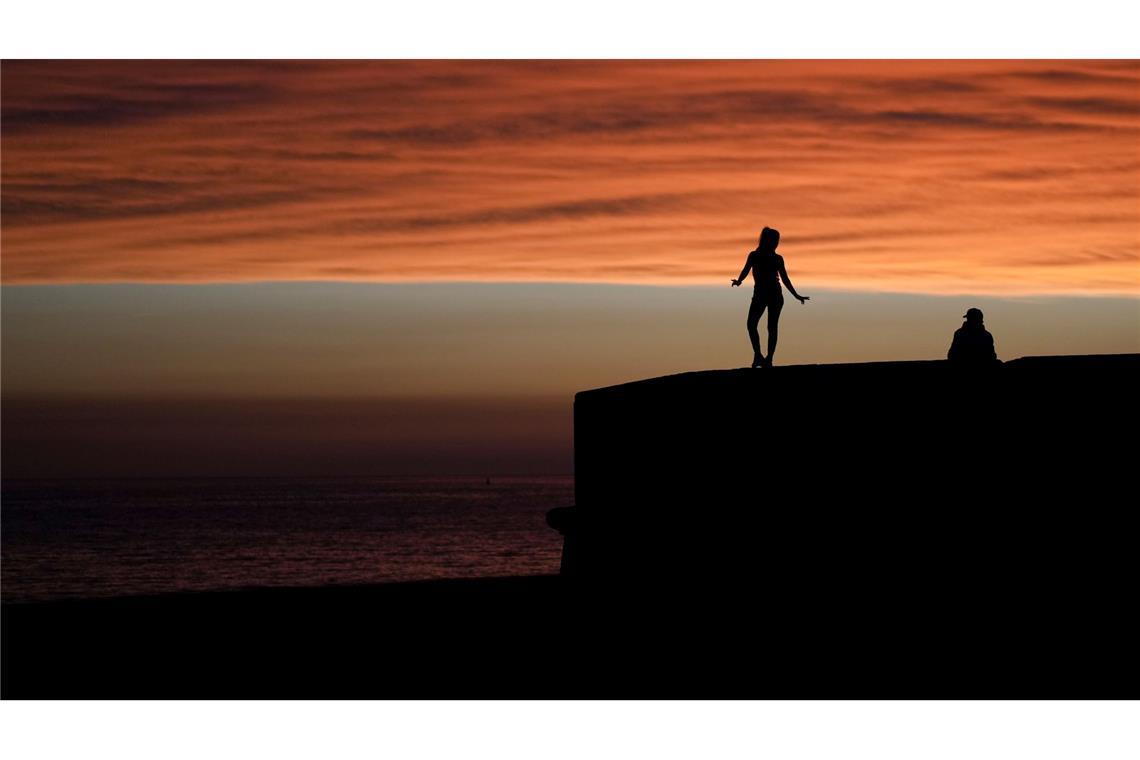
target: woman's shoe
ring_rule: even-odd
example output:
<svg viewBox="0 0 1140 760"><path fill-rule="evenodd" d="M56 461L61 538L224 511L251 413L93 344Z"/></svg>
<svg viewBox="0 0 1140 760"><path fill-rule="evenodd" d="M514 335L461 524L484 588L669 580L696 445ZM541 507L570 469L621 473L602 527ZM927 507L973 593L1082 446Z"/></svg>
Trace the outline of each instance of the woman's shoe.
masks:
<svg viewBox="0 0 1140 760"><path fill-rule="evenodd" d="M766 361L762 354L758 352L754 354L754 358L751 367L754 368L761 368L767 366Z"/></svg>

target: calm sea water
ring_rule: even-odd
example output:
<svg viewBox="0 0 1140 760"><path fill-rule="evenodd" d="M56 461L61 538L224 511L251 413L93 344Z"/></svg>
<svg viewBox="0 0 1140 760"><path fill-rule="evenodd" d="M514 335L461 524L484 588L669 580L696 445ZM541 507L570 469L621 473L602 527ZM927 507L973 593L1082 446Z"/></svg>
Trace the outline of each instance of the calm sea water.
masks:
<svg viewBox="0 0 1140 760"><path fill-rule="evenodd" d="M547 509L573 503L573 476L536 478L493 478L491 484L472 478L312 480L264 479L4 481L0 506L0 593L4 601L100 596L274 585L313 585L404 581L443 578L557 573L562 538L544 523Z"/></svg>

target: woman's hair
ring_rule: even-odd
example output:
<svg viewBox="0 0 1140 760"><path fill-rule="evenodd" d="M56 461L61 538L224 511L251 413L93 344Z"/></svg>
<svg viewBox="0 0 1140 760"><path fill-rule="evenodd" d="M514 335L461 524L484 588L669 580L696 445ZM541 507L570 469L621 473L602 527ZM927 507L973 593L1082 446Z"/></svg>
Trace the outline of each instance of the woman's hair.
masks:
<svg viewBox="0 0 1140 760"><path fill-rule="evenodd" d="M764 227L760 235L758 246L758 250L765 252L774 252L779 243L780 235L779 231L772 228Z"/></svg>

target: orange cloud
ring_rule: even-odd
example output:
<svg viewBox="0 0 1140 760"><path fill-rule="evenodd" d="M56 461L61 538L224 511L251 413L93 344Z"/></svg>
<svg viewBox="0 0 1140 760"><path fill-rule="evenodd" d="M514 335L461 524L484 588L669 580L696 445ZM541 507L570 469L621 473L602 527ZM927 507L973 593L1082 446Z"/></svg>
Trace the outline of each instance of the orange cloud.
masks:
<svg viewBox="0 0 1140 760"><path fill-rule="evenodd" d="M417 61L361 62L14 61L3 64L3 282L233 282L263 280L462 280L711 283L733 276L763 225L778 226L793 277L803 285L925 292L1140 293L1140 64L1133 61Z"/></svg>

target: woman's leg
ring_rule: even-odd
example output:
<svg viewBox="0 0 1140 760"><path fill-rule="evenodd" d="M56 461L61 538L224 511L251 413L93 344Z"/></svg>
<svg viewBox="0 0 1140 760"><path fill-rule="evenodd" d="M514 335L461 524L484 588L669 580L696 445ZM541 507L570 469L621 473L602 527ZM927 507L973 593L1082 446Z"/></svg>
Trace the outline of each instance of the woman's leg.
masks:
<svg viewBox="0 0 1140 760"><path fill-rule="evenodd" d="M765 310L765 301L754 296L751 303L747 319L747 326L749 337L754 353L753 366L756 366L762 359L758 329L758 323Z"/></svg>
<svg viewBox="0 0 1140 760"><path fill-rule="evenodd" d="M768 339L768 355L766 360L769 367L773 365L774 354L778 339L778 325L783 303L782 299L774 301L770 306L767 325Z"/></svg>

